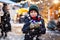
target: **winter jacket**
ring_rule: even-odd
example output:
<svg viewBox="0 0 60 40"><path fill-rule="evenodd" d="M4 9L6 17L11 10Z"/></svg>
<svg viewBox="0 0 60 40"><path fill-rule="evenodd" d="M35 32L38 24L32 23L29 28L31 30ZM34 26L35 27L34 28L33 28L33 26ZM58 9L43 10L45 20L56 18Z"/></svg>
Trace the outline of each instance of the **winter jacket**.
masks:
<svg viewBox="0 0 60 40"><path fill-rule="evenodd" d="M7 31L6 32L11 31L11 27L10 20L10 14L8 12L4 11L4 15L1 17L1 21L3 26L2 31L5 31L3 32Z"/></svg>
<svg viewBox="0 0 60 40"><path fill-rule="evenodd" d="M23 33L29 33L30 32L31 34L30 27L31 22L30 21L32 20L27 17L25 17L25 24L22 29ZM43 23L39 26L41 27L39 27L33 30L36 30L34 32L38 32L42 34L45 34L46 30L44 22L44 20L40 18L40 20L36 20L36 22L40 22ZM36 34L37 34L38 33L36 33Z"/></svg>

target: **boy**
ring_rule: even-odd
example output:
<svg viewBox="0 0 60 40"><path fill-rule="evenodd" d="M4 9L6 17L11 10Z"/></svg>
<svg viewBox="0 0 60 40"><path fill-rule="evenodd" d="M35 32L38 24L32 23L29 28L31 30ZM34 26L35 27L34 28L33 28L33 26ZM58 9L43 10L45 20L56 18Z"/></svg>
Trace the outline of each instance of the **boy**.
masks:
<svg viewBox="0 0 60 40"><path fill-rule="evenodd" d="M35 5L31 5L33 6L30 6L28 14L30 15L27 17L25 17L25 24L22 30L23 32L24 34L25 32L25 39L23 40L33 40L34 37L37 36L36 39L37 40L39 40L39 36L42 34L45 34L46 30L45 28L44 21L40 16L38 11L39 11L37 6Z"/></svg>

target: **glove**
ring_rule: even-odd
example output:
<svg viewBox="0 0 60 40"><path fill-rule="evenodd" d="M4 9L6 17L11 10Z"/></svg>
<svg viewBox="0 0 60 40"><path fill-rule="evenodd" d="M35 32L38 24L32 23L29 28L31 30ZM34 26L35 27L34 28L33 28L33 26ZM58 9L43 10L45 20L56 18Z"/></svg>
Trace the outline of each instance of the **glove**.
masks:
<svg viewBox="0 0 60 40"><path fill-rule="evenodd" d="M33 29L34 28L34 24L32 22L30 25L30 29Z"/></svg>
<svg viewBox="0 0 60 40"><path fill-rule="evenodd" d="M36 28L40 27L40 25L37 21L37 23L35 23L34 27Z"/></svg>
<svg viewBox="0 0 60 40"><path fill-rule="evenodd" d="M34 29L40 27L40 24L36 22L37 23L31 23L30 25L30 29Z"/></svg>

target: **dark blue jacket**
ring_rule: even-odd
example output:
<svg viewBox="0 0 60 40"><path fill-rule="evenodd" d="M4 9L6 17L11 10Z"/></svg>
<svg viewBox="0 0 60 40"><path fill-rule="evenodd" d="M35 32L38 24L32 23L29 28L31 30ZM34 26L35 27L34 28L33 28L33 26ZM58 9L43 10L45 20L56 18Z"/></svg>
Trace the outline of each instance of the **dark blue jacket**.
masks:
<svg viewBox="0 0 60 40"><path fill-rule="evenodd" d="M30 31L30 27L28 26L32 23L30 21L32 20L28 17L25 17L25 24L22 29L23 33L29 33ZM39 20L35 20L38 22L41 21L42 23L41 27L40 27L35 30L38 30L34 32L40 32L41 34L45 34L46 30L44 21L41 17L41 20L37 21Z"/></svg>

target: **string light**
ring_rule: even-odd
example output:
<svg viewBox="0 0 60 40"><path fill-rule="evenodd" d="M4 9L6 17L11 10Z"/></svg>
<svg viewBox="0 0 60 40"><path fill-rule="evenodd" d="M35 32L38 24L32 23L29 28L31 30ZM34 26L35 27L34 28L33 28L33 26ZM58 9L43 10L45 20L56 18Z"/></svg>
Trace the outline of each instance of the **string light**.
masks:
<svg viewBox="0 0 60 40"><path fill-rule="evenodd" d="M58 2L59 4L59 0L53 0L53 3L57 4Z"/></svg>

